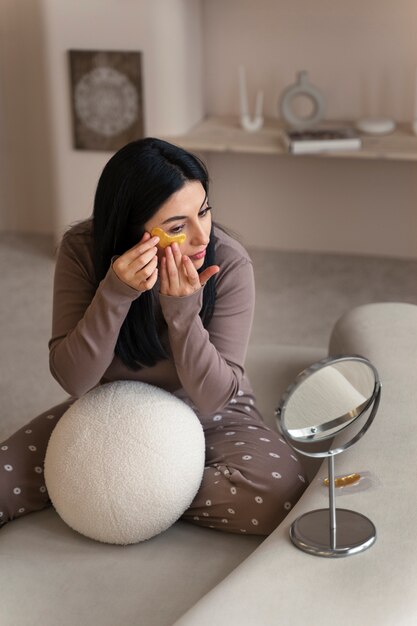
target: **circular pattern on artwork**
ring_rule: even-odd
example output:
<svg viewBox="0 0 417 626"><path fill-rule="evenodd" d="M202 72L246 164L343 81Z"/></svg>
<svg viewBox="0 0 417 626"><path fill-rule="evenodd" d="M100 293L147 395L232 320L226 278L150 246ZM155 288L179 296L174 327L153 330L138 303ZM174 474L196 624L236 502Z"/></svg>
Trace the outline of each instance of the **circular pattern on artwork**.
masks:
<svg viewBox="0 0 417 626"><path fill-rule="evenodd" d="M138 115L139 107L137 92L134 86L127 76L119 71L107 66L101 66L85 74L76 85L74 95L75 110L78 116L87 128L105 137L112 137L119 134L129 128L135 121Z"/></svg>

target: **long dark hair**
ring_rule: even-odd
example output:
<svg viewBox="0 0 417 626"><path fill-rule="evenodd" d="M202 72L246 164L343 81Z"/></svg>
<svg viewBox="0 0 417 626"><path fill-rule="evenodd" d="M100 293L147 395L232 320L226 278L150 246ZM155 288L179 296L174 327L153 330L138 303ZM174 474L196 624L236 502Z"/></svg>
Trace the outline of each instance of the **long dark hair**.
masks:
<svg viewBox="0 0 417 626"><path fill-rule="evenodd" d="M94 264L97 282L103 279L111 264L112 257L123 254L140 240L145 231L144 225L173 193L181 189L187 181L199 181L208 195L209 178L206 167L199 158L179 147L155 138L145 138L128 144L114 154L104 168L98 183L94 201L93 224L94 248ZM143 366L153 366L159 361L167 358L167 353L159 339L155 317L154 293L150 290L143 293L133 302L121 328L114 351L128 368L136 370ZM210 279L204 289L202 307L200 315L206 327L213 313L215 298L215 280ZM200 271L215 263L214 252L214 237L212 228L204 264Z"/></svg>

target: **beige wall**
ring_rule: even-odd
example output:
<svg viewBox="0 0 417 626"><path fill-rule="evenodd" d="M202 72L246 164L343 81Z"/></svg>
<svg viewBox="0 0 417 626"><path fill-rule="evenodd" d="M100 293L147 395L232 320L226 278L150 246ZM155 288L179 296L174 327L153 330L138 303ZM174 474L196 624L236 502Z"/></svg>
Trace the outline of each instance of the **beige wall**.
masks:
<svg viewBox="0 0 417 626"><path fill-rule="evenodd" d="M118 0L0 0L0 229L61 233L67 224L90 213L97 178L110 153L75 151L72 146L66 52L69 48L140 49L144 52L146 134L179 133L205 113L237 113L237 65L242 62L247 66L250 89L265 89L265 114L276 117L279 94L301 68L309 70L311 80L325 92L329 118L339 119L371 115L389 115L405 121L412 117L415 70L417 63L417 3L413 0L353 0L349 3L324 0ZM207 154L212 178L212 198L219 219L239 232L248 244L286 249L327 250L417 257L416 230L417 164L393 162Z"/></svg>
<svg viewBox="0 0 417 626"><path fill-rule="evenodd" d="M72 150L70 115L70 101L66 52L69 48L142 50L144 54L144 109L146 134L153 135L183 132L202 117L201 61L199 19L200 0L100 0L69 2L65 0L42 0L50 92L49 97L52 104L52 131L56 169L57 191L54 231L57 239L69 223L90 214L94 192L98 177L110 154L104 152L98 153ZM189 63L191 50L193 62Z"/></svg>
<svg viewBox="0 0 417 626"><path fill-rule="evenodd" d="M351 0L347 2L328 0L211 0L204 3L205 96L208 110L215 115L238 113L237 66L242 62L246 66L252 106L256 89L265 91L265 115L278 117L278 97L286 86L294 82L296 71L307 69L311 79L326 95L328 119L352 119L364 116L390 116L402 121L409 121L413 114L415 79L417 64L417 3L413 0ZM317 250L417 257L417 163L308 157L230 156L210 154L209 160L213 191L212 200L219 218L242 236L243 241L262 247L299 250Z"/></svg>
<svg viewBox="0 0 417 626"><path fill-rule="evenodd" d="M264 248L276 248L284 250L319 251L405 257L417 257L417 164L367 160L276 157L239 155L231 159L227 156L210 155L209 162L213 191L211 198L216 218L236 232L244 243Z"/></svg>
<svg viewBox="0 0 417 626"><path fill-rule="evenodd" d="M44 62L44 41L39 0L0 0L0 230L44 232L52 232L54 180L53 182L49 119L50 107L46 90L46 74Z"/></svg>
<svg viewBox="0 0 417 626"><path fill-rule="evenodd" d="M204 5L204 49L206 65L205 82L207 107L211 113L225 114L237 111L237 65L242 62L246 65L249 79L253 88L265 89L265 111L268 116L277 115L278 96L288 84L293 83L297 71L304 69L309 71L311 80L325 93L328 106L327 114L330 119L352 119L366 115L389 115L398 120L409 120L413 110L413 95L417 65L417 2L413 0L225 0L205 0Z"/></svg>
<svg viewBox="0 0 417 626"><path fill-rule="evenodd" d="M150 135L167 134L185 131L203 116L201 48L200 0L22 0L0 0L0 23L5 24L4 56L0 58L0 109L5 137L5 147L0 148L2 161L8 160L8 173L2 175L1 185L7 189L7 196L3 200L0 229L54 232L58 238L67 225L90 214L97 179L110 154L105 152L77 151L73 150L67 49L141 50L144 54L144 108L146 132ZM48 203L38 181L45 181L50 197ZM44 150L47 143L50 148L47 159L39 159L39 150ZM46 115L40 103L48 107ZM27 143L30 154L25 154Z"/></svg>

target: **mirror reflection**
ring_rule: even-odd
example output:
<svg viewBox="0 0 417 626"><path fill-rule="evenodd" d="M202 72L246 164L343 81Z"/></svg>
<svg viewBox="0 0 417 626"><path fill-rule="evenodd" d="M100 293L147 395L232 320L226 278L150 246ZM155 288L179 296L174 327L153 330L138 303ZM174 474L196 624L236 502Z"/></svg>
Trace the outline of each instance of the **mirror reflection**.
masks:
<svg viewBox="0 0 417 626"><path fill-rule="evenodd" d="M330 363L314 371L308 371L296 385L288 397L281 423L290 438L300 441L322 440L333 436L352 422L368 407L375 388L375 377L373 369L368 363L355 360L347 360L339 362Z"/></svg>

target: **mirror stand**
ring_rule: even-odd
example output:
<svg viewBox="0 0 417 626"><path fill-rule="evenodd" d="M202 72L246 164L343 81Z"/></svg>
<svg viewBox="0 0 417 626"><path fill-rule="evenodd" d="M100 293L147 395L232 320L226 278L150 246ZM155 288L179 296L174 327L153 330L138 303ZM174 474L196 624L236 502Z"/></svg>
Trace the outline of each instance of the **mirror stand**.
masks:
<svg viewBox="0 0 417 626"><path fill-rule="evenodd" d="M304 551L318 556L331 557L341 557L355 554L364 551L374 543L376 538L376 530L374 524L365 516L357 512L345 509L335 508L334 455L330 455L328 459L329 483L329 509L320 509L311 511L301 516L294 521L290 529L290 537L294 545Z"/></svg>
<svg viewBox="0 0 417 626"><path fill-rule="evenodd" d="M279 431L294 451L308 457L328 459L329 508L310 511L302 515L293 522L290 529L291 542L299 549L313 555L327 557L341 557L360 553L372 546L376 538L375 525L364 515L348 509L336 508L335 493L334 456L346 450L362 438L372 423L377 412L381 394L381 385L377 370L368 359L359 355L340 355L327 357L302 371L288 388L276 410ZM330 441L330 446L323 450L315 445Z"/></svg>

